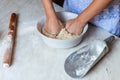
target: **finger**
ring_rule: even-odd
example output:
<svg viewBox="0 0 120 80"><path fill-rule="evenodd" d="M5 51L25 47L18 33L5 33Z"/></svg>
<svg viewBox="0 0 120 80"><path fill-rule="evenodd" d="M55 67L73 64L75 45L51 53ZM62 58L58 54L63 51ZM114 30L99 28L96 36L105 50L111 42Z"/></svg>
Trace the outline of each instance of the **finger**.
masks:
<svg viewBox="0 0 120 80"><path fill-rule="evenodd" d="M64 24L60 21L59 22L60 27L64 28Z"/></svg>
<svg viewBox="0 0 120 80"><path fill-rule="evenodd" d="M70 25L70 22L68 22L65 26L66 29L68 29Z"/></svg>
<svg viewBox="0 0 120 80"><path fill-rule="evenodd" d="M73 34L74 34L74 32L70 27L66 29L68 33Z"/></svg>
<svg viewBox="0 0 120 80"><path fill-rule="evenodd" d="M53 38L57 37L56 36L56 34L52 34L48 32L47 31L45 28L42 28L42 33L46 36Z"/></svg>
<svg viewBox="0 0 120 80"><path fill-rule="evenodd" d="M75 35L80 35L82 33L82 29L79 30L78 28L75 32Z"/></svg>

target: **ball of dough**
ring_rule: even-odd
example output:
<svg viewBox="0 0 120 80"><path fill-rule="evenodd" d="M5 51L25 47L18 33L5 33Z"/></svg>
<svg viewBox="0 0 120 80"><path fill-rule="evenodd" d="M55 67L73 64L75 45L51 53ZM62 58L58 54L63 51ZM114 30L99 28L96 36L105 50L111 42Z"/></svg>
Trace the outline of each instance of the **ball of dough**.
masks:
<svg viewBox="0 0 120 80"><path fill-rule="evenodd" d="M71 39L77 37L79 35L74 35L70 33L67 32L65 28L61 29L60 33L55 37L58 39L63 39L61 40Z"/></svg>

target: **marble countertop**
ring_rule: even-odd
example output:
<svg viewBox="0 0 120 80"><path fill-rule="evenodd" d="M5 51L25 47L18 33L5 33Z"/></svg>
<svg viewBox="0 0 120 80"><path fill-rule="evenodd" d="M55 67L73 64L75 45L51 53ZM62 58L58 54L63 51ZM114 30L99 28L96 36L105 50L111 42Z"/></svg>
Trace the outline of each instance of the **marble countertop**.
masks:
<svg viewBox="0 0 120 80"><path fill-rule="evenodd" d="M75 80L67 75L64 70L64 62L67 57L68 56L74 51L80 48L85 43L93 41L95 39L99 39L103 40L109 36L111 35L111 34L107 32L92 25L89 25L89 28L83 39L83 41L77 46L73 48L65 49L55 49L48 46L43 42L41 38L37 35L36 30L36 22L40 20L41 16L45 15L43 7L40 0L0 0L0 46L2 41L3 40L7 33L8 25L10 17L11 12L15 12L19 14L19 19L17 31L16 42L14 52L14 56L12 66L9 68L3 68L2 65L2 57L3 53L0 53L0 80L48 80ZM92 69L85 77L80 80L118 80L119 78L120 71L119 68L120 60L119 62L120 54L120 40L117 36L116 39L111 47L112 50L93 68ZM56 11L62 11L64 10L60 7L54 4Z"/></svg>

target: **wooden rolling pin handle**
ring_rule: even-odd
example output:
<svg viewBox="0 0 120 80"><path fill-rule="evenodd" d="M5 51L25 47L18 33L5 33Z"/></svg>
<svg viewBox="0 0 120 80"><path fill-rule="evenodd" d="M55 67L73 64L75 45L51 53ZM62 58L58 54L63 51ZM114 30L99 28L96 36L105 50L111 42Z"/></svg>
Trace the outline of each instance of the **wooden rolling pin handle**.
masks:
<svg viewBox="0 0 120 80"><path fill-rule="evenodd" d="M14 13L11 14L11 15L9 27L10 30L15 30L15 28L17 20L17 15Z"/></svg>
<svg viewBox="0 0 120 80"><path fill-rule="evenodd" d="M3 57L3 67L9 67L11 65L12 55L13 51L14 39L16 30L16 26L17 22L16 24L17 20L17 16L14 12L13 14L12 12L9 25L9 31L7 36L5 45L6 45Z"/></svg>
<svg viewBox="0 0 120 80"><path fill-rule="evenodd" d="M15 34L17 22L17 14L13 13L11 15L9 26L9 33L7 34Z"/></svg>

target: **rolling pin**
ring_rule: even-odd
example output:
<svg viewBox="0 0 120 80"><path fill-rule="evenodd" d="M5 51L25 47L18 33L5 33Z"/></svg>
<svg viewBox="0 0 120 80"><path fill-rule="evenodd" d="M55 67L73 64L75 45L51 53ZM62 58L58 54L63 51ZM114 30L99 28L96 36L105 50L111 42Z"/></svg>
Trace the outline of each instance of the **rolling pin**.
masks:
<svg viewBox="0 0 120 80"><path fill-rule="evenodd" d="M16 13L12 13L11 16L9 24L8 32L3 44L4 45L3 58L3 67L10 67L12 60L13 52L13 48L15 40L16 31L17 23L17 14Z"/></svg>

